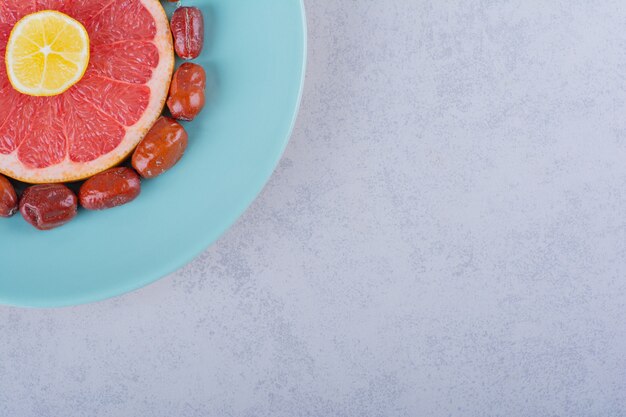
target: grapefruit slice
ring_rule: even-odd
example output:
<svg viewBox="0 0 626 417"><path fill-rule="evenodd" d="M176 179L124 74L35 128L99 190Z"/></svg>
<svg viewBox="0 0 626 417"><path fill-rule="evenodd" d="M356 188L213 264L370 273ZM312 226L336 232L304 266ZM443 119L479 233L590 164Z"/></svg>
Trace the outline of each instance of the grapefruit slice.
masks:
<svg viewBox="0 0 626 417"><path fill-rule="evenodd" d="M161 113L167 94L174 64L174 56L168 20L159 0L0 0L0 172L19 180L31 183L67 182L86 178L117 164L133 150ZM31 14L45 10L58 11L74 19L84 27L89 37L89 62L82 78L63 93L51 96L33 96L19 93L8 79L5 61L8 37L18 21Z"/></svg>

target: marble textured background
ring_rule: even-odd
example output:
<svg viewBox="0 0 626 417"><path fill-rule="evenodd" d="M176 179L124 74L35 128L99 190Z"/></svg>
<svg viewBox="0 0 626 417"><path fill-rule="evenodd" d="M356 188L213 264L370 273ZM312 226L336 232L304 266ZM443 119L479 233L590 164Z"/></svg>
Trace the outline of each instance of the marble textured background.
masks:
<svg viewBox="0 0 626 417"><path fill-rule="evenodd" d="M0 417L107 416L507 416L626 417L626 3L618 0L351 0L308 0L310 58L302 110L286 155L260 198L221 240L184 269L140 291L96 304L55 310L28 310L0 307Z"/></svg>

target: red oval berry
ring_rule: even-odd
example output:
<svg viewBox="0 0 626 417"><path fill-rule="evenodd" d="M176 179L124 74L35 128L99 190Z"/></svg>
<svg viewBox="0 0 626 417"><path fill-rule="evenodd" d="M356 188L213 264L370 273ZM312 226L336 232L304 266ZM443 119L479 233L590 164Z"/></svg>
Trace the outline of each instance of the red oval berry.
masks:
<svg viewBox="0 0 626 417"><path fill-rule="evenodd" d="M182 158L188 143L188 135L182 126L176 121L168 117L161 116L156 122L137 147L132 156L132 166L143 178L152 178L157 176L168 170L172 167Z"/></svg>
<svg viewBox="0 0 626 417"><path fill-rule="evenodd" d="M193 59L199 56L203 47L204 41L204 21L202 13L197 7L178 7L172 15L171 24L171 29L174 40L174 46L176 53L180 58L187 59Z"/></svg>
<svg viewBox="0 0 626 417"><path fill-rule="evenodd" d="M169 96L167 102L168 107L173 117L177 119L189 121L193 120L200 112L203 108L205 103L206 73L202 67L193 63L183 63L176 71L171 82Z"/></svg>
<svg viewBox="0 0 626 417"><path fill-rule="evenodd" d="M12 184L7 178L0 174L0 217L11 217L17 212L18 208L18 199L16 193Z"/></svg>
<svg viewBox="0 0 626 417"><path fill-rule="evenodd" d="M67 187L61 184L42 184L32 186L26 189L21 198L19 208L22 215L26 221L35 227L40 230L49 230L58 227L67 223L75 217L77 212L77 199L75 194Z"/></svg>
<svg viewBox="0 0 626 417"><path fill-rule="evenodd" d="M89 210L101 210L120 206L128 203L135 199L140 193L141 189L141 183L139 175L132 168L122 167L118 167L109 169L90 178L82 185L79 191L79 201L81 206Z"/></svg>

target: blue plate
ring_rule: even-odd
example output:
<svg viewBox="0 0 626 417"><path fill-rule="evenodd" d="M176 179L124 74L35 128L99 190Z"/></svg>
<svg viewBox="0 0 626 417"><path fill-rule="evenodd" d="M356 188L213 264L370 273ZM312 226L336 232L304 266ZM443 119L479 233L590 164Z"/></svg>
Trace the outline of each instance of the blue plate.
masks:
<svg viewBox="0 0 626 417"><path fill-rule="evenodd" d="M144 181L141 196L129 205L102 212L81 211L74 221L58 229L46 232L36 231L19 216L0 221L0 303L24 306L59 306L92 302L136 289L178 269L191 260L213 242L240 216L261 190L273 171L286 145L296 116L304 76L306 35L303 5L300 0L235 1L231 0L187 0L184 5L201 7L206 19L206 43L202 56L197 60L207 71L210 91L207 106L199 118L185 125L190 139L186 155L172 170L158 178ZM173 5L166 5L170 13Z"/></svg>

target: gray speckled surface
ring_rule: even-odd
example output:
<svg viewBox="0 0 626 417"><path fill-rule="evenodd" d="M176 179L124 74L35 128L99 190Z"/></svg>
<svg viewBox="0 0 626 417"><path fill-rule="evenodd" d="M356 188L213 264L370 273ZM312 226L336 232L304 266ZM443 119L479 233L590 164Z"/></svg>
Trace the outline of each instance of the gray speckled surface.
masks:
<svg viewBox="0 0 626 417"><path fill-rule="evenodd" d="M307 0L310 38L309 70L302 110L287 153L265 191L233 229L203 255L182 270L140 291L93 305L54 310L28 310L0 307L0 416L108 416L562 416L626 416L626 3L622 1Z"/></svg>

